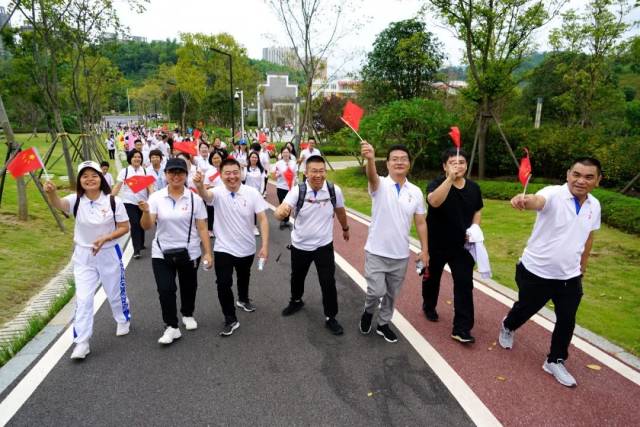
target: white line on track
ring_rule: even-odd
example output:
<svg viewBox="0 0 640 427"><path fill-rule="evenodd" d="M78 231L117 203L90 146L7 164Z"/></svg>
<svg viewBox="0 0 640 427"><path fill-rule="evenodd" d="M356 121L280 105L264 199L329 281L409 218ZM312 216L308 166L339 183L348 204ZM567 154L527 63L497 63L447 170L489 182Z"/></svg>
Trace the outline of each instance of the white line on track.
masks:
<svg viewBox="0 0 640 427"><path fill-rule="evenodd" d="M5 426L34 392L67 351L73 343L72 325L70 324L45 354L30 370L0 404L0 426ZM94 296L94 316L106 299L106 294L101 286ZM122 262L126 268L132 256L133 252L132 245L128 244L123 252Z"/></svg>

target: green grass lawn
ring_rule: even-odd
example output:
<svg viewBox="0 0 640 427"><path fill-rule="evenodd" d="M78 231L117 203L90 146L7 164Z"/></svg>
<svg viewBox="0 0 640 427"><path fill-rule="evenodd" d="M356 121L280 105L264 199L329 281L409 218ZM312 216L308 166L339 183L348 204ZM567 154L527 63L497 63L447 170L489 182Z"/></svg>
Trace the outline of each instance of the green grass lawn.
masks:
<svg viewBox="0 0 640 427"><path fill-rule="evenodd" d="M0 209L0 270L0 296L0 326L20 312L26 302L34 295L69 261L72 249L73 229L73 221L69 219L64 220L67 233L61 232L42 198L32 182L27 187L29 218L28 222L19 222L17 218L16 183L9 173L6 178L4 192ZM31 138L23 147L37 146L40 153L43 157L48 146L42 133L38 138ZM50 171L58 176L67 174L62 160ZM6 144L0 144L0 155L4 161L6 153ZM16 135L19 141L26 141L29 135ZM61 194L66 194L68 190L61 189Z"/></svg>
<svg viewBox="0 0 640 427"><path fill-rule="evenodd" d="M640 355L640 288L640 237L627 234L603 224L601 230L597 231L588 269L583 282L584 296L576 319L580 325L616 343L636 355ZM515 265L525 246L535 219L535 212L520 212L511 208L508 201L485 200L481 224L484 232L493 272L493 279L510 288L517 289L514 279ZM371 210L370 198L366 190L366 179L356 167L330 173L328 179L340 185L345 195L346 205L370 216ZM425 191L426 181L413 182ZM414 229L411 234L416 237Z"/></svg>

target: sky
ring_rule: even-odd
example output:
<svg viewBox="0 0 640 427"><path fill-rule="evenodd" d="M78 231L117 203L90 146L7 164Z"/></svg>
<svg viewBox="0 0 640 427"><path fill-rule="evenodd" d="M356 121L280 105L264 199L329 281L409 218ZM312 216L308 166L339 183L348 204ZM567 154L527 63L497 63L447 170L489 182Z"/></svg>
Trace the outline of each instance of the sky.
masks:
<svg viewBox="0 0 640 427"><path fill-rule="evenodd" d="M146 5L146 12L139 14L131 11L125 0L114 0L122 23L130 28L130 34L145 37L149 40L163 40L169 38L178 38L180 32L200 32L210 34L227 32L246 48L249 57L258 59L262 58L262 48L277 45L288 46L286 34L274 13L264 0L150 0ZM359 70L364 60L366 52L370 51L376 36L393 22L414 17L425 1L421 0L361 0L355 1L359 7L349 13L349 18L363 23L362 28L342 39L336 51L329 59L329 73L345 74ZM460 65L462 61L462 43L457 40L449 30L442 26L437 20L426 16L427 27L443 44L447 58L444 65ZM546 38L550 29L559 24L559 18L537 32L536 39L540 51L547 50ZM571 0L565 8L571 7L578 9L587 2L583 0ZM640 20L640 9L636 9L631 19ZM0 5L7 5L9 0L0 0ZM637 28L632 32L638 34Z"/></svg>

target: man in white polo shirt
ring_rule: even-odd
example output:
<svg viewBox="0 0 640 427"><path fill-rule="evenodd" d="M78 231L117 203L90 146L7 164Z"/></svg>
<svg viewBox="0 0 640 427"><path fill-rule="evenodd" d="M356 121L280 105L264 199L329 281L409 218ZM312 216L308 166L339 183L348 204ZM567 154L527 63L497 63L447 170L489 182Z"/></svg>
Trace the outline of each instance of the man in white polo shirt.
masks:
<svg viewBox="0 0 640 427"><path fill-rule="evenodd" d="M312 156L321 156L321 151L315 148L316 142L314 137L309 137L308 141L308 145L306 149L301 150L300 156L298 162L299 170L301 170L303 174L303 182L307 179L306 173L306 166L307 160Z"/></svg>
<svg viewBox="0 0 640 427"><path fill-rule="evenodd" d="M349 230L342 192L340 188L326 181L326 163L321 156L312 156L307 161L307 180L303 184L295 186L287 195L282 203L276 210L274 216L281 221L288 217L294 209L295 223L291 236L291 298L289 304L282 312L283 316L289 316L300 310L304 305L302 298L304 291L304 282L311 263L315 263L321 288L324 312L326 319L325 326L335 335L343 335L343 328L335 318L338 311L337 293L335 283L335 264L333 242L333 219L335 214L342 227L344 240L349 241Z"/></svg>
<svg viewBox="0 0 640 427"><path fill-rule="evenodd" d="M236 159L224 159L220 165L221 179L225 185L206 190L203 184L203 175L200 171L196 172L193 181L201 197L209 204L213 204L215 212L214 233L216 239L214 245L214 264L219 299L225 319L225 325L220 334L229 337L239 326L235 311L234 298L232 289L234 268L237 276L238 294L237 306L248 312L256 311L249 297L250 269L256 253L256 239L254 233L254 214L260 227L262 245L258 255L264 262L268 256L268 245L269 229L266 214L267 205L262 196L256 189L241 184L241 166Z"/></svg>
<svg viewBox="0 0 640 427"><path fill-rule="evenodd" d="M589 193L598 186L602 175L600 162L593 158L580 158L575 161L567 173L567 182L561 186L547 186L533 195L517 195L511 199L512 206L518 210L537 210L537 216L531 236L516 269L516 281L519 291L518 299L502 323L498 340L503 348L512 349L515 331L544 306L549 299L553 300L556 320L552 335L550 351L543 365L544 370L555 377L558 382L569 387L576 386L576 381L564 366L575 325L575 317L582 295L582 277L585 273L594 237L594 231L600 228L601 210L599 201Z"/></svg>
<svg viewBox="0 0 640 427"><path fill-rule="evenodd" d="M419 188L407 180L411 165L411 155L404 145L394 145L389 148L387 156L387 168L389 173L387 177L379 177L376 170L374 148L364 140L361 144L361 154L367 161L366 170L368 181L368 189L372 199L372 219L365 248L365 277L367 281L367 291L364 310L360 323L360 332L366 334L370 333L374 310L380 305L378 316L376 333L384 338L388 342L397 342L397 336L390 328L389 323L393 314L395 299L403 283L410 255L409 236L412 219L414 221L421 245L420 259L426 267L429 261L427 241L427 231L423 193Z"/></svg>

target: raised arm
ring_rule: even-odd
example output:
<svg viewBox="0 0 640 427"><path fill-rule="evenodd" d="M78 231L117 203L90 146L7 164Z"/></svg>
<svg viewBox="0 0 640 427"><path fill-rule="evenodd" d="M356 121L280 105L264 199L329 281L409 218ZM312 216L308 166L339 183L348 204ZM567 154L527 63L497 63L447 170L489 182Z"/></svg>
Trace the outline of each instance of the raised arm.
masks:
<svg viewBox="0 0 640 427"><path fill-rule="evenodd" d="M65 212L69 212L69 203L67 200L59 198L56 187L54 183L50 181L46 181L44 184L44 189L51 204L56 208Z"/></svg>
<svg viewBox="0 0 640 427"><path fill-rule="evenodd" d="M361 156L367 160L366 167L366 173L369 185L370 192L374 192L377 190L379 183L379 177L377 173L375 162L375 151L372 145L366 141L361 141Z"/></svg>
<svg viewBox="0 0 640 427"><path fill-rule="evenodd" d="M539 195L530 194L523 196L522 194L518 194L511 199L511 204L513 208L520 210L541 210L545 207L546 200L543 196Z"/></svg>
<svg viewBox="0 0 640 427"><path fill-rule="evenodd" d="M193 178L193 182L197 189L198 193L203 199L207 203L211 203L213 200L213 192L209 191L205 188L203 183L204 179L203 175L201 171L197 171Z"/></svg>

